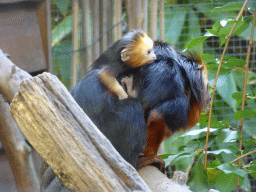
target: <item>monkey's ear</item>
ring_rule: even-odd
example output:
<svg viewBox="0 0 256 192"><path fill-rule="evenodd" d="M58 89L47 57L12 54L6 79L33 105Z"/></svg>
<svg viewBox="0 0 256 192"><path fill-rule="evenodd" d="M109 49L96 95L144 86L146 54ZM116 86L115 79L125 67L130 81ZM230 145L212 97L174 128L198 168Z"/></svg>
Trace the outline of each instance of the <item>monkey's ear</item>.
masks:
<svg viewBox="0 0 256 192"><path fill-rule="evenodd" d="M124 62L128 61L130 59L129 50L126 48L124 48L121 52L121 60Z"/></svg>

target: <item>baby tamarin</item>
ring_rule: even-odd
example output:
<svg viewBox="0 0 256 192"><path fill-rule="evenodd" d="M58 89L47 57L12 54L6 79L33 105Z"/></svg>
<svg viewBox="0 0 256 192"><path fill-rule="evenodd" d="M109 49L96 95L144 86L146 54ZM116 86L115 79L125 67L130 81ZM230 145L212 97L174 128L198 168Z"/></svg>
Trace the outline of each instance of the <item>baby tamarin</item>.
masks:
<svg viewBox="0 0 256 192"><path fill-rule="evenodd" d="M92 65L92 69L99 69L99 79L110 91L118 96L119 100L127 98L128 96L126 92L116 79L116 77L122 73L126 70L130 68L136 68L150 63L156 59L156 56L153 50L154 43L152 39L148 37L146 33L141 30L135 30L128 33L117 41L100 56Z"/></svg>

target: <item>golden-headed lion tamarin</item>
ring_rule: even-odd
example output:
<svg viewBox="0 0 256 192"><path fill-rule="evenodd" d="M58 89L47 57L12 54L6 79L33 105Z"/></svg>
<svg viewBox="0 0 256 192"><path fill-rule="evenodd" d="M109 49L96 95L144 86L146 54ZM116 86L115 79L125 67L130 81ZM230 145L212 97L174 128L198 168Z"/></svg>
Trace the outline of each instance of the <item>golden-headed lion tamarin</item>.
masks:
<svg viewBox="0 0 256 192"><path fill-rule="evenodd" d="M99 74L99 78L102 83L113 93L117 95L120 100L128 97L126 92L116 79L117 76L122 73L126 70L130 68L136 68L146 64L150 63L156 59L156 56L153 50L154 43L152 39L148 37L146 33L141 30L135 30L128 33L123 37L116 42L99 57L92 65L92 69L100 69Z"/></svg>

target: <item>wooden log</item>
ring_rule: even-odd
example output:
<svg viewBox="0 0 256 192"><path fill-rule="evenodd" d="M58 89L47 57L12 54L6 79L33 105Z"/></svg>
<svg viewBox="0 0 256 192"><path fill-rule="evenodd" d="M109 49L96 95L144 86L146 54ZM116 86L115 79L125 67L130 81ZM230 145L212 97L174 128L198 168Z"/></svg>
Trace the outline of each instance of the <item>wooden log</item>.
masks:
<svg viewBox="0 0 256 192"><path fill-rule="evenodd" d="M0 140L2 143L8 159L10 165L15 179L16 187L20 192L24 191L29 192L39 191L39 182L34 166L32 159L31 147L26 143L25 138L16 124L11 115L9 109L9 105L4 99L0 93Z"/></svg>
<svg viewBox="0 0 256 192"><path fill-rule="evenodd" d="M148 166L143 168L138 171L140 175L146 182L149 186L151 188L152 192L177 192L175 191L184 192L192 192L186 184L186 174L182 172L178 171L175 172L173 177L172 179L168 179L163 173L159 171L156 167L152 166Z"/></svg>
<svg viewBox="0 0 256 192"><path fill-rule="evenodd" d="M17 93L20 86L20 82L25 79L31 77L31 75L23 70L22 70L12 63L9 59L4 56L1 56L0 54L0 92L9 103L11 102L15 94Z"/></svg>
<svg viewBox="0 0 256 192"><path fill-rule="evenodd" d="M39 182L35 170L32 159L31 148L26 142L24 137L11 115L9 109L9 104L12 100L14 96L18 91L20 84L20 82L24 79L31 77L31 75L26 72L22 70L12 63L9 59L4 56L0 54L0 139L2 143L6 153L12 170L15 178L16 186L19 191L26 191L31 192L39 190Z"/></svg>
<svg viewBox="0 0 256 192"><path fill-rule="evenodd" d="M45 73L36 77L24 80L21 84L19 92L15 97L10 107L11 114L18 125L28 140L41 156L53 169L56 174L66 186L76 191L130 191L134 190L151 191L135 169L120 156L111 144L105 137L96 127L78 105L64 86L56 77L48 73Z"/></svg>

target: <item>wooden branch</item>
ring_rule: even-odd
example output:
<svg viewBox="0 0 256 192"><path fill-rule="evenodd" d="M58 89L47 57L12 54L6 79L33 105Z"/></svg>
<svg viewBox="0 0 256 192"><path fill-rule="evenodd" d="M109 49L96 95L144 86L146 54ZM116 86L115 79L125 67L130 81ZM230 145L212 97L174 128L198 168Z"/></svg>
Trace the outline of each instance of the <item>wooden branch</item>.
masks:
<svg viewBox="0 0 256 192"><path fill-rule="evenodd" d="M125 161L117 152L111 144L105 137L96 127L78 105L64 86L56 77L48 73L45 73L34 78L24 80L21 84L18 95L16 95L10 107L11 114L22 131L28 140L41 156L51 167L64 184L70 188L77 191L125 191L134 190L151 191L133 167Z"/></svg>
<svg viewBox="0 0 256 192"><path fill-rule="evenodd" d="M186 173L184 173L180 171L176 171L174 174L172 179L169 179L161 172L155 167L153 166L148 166L143 168L138 171L140 175L146 182L149 186L153 192L177 192L175 191L184 192L191 192L186 184Z"/></svg>
<svg viewBox="0 0 256 192"><path fill-rule="evenodd" d="M39 183L32 159L31 148L26 142L24 137L17 125L14 121L10 113L9 109L9 105L4 99L0 93L0 140L2 143L8 158L15 180L18 191L23 191L30 192L39 191Z"/></svg>
<svg viewBox="0 0 256 192"><path fill-rule="evenodd" d="M20 86L20 82L24 79L31 77L32 76L28 73L22 70L12 63L9 59L4 56L0 56L0 92L9 103L11 102L15 94L17 93Z"/></svg>
<svg viewBox="0 0 256 192"><path fill-rule="evenodd" d="M27 144L23 135L17 125L14 121L10 113L9 109L9 105L7 102L11 102L14 96L18 91L20 84L20 82L24 79L31 77L28 73L22 70L12 63L9 59L4 56L0 55L0 139L2 143L6 153L13 173L15 178L16 186L19 191L29 191L33 192L35 191L39 191L39 184L33 163L32 159L31 148ZM6 103L5 98L7 101Z"/></svg>

